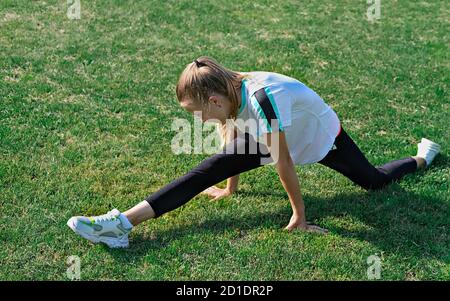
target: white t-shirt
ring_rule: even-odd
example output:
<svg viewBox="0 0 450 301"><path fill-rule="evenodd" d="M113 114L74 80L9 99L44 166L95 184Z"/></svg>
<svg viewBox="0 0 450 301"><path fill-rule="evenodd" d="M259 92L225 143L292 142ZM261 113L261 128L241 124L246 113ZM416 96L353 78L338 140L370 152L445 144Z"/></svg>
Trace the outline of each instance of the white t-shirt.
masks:
<svg viewBox="0 0 450 301"><path fill-rule="evenodd" d="M288 146L290 155L295 164L300 165L315 163L323 159L332 148L334 141L340 130L340 122L337 115L330 106L326 104L320 96L301 82L293 78L278 73L257 71L258 72L245 72L249 77L244 79L241 92L242 96L241 105L236 119L245 122L251 120L257 125L256 129L240 126L239 122L235 123L239 130L250 134L257 140L261 135L279 130L284 132Z"/></svg>

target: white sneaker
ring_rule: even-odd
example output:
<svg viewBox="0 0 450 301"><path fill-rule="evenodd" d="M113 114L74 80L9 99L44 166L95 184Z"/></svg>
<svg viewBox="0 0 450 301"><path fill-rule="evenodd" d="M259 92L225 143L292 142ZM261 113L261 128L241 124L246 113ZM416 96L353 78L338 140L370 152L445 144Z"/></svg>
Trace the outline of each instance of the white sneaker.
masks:
<svg viewBox="0 0 450 301"><path fill-rule="evenodd" d="M418 145L418 149L417 156L425 159L427 167L429 166L435 157L440 151L440 145L436 143L425 138L422 138L421 142Z"/></svg>
<svg viewBox="0 0 450 301"><path fill-rule="evenodd" d="M69 219L67 225L76 233L94 243L103 242L111 248L123 248L128 247L129 243L128 238L129 233L133 227L125 215L123 215L118 209L113 209L106 214L92 217L76 216Z"/></svg>

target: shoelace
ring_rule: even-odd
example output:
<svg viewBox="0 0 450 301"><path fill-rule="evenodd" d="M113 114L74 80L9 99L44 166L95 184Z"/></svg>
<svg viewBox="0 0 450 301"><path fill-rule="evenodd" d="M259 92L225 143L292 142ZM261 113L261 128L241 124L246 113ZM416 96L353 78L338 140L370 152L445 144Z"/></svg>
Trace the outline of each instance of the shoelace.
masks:
<svg viewBox="0 0 450 301"><path fill-rule="evenodd" d="M94 217L94 222L97 223L104 221L111 221L116 219L117 217L113 215L113 213L111 212L109 212L106 214Z"/></svg>

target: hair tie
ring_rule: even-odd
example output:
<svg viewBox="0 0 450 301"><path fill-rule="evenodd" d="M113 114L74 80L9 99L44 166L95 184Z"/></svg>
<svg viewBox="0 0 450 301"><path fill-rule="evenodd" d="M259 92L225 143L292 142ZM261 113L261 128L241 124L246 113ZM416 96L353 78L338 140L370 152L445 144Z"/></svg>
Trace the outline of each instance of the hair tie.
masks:
<svg viewBox="0 0 450 301"><path fill-rule="evenodd" d="M195 65L196 63L197 68L199 68L203 66L207 66L205 65L207 64L199 62L196 58L194 61Z"/></svg>

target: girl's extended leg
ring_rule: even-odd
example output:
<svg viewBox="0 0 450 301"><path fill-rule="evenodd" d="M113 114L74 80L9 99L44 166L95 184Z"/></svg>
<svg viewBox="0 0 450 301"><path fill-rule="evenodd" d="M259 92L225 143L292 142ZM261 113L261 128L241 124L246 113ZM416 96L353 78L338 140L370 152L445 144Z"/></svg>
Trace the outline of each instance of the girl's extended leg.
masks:
<svg viewBox="0 0 450 301"><path fill-rule="evenodd" d="M134 226L147 219L157 217L181 206L207 188L237 174L256 168L272 161L265 145L257 143L248 133L243 137L238 137L226 145L223 150L207 159L183 176L176 179L148 197L143 201L124 213L114 209L103 215L89 217L83 216L74 216L68 220L67 225L76 233L94 243L102 242L113 248L125 247L129 245L128 235Z"/></svg>
<svg viewBox="0 0 450 301"><path fill-rule="evenodd" d="M373 190L380 189L392 182L399 179L405 175L416 171L419 165L422 165L420 158L416 159L412 157L404 158L399 160L395 160L378 167L373 166L366 158L355 143L342 128L340 133L335 140L336 149L330 151L320 163L337 171L344 175L354 182L367 190Z"/></svg>

